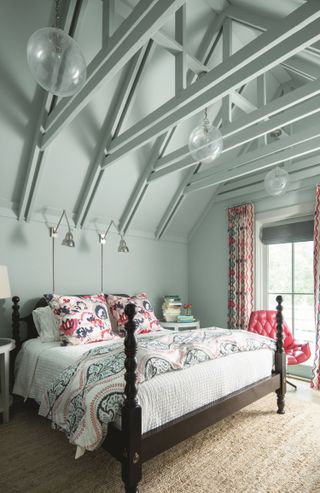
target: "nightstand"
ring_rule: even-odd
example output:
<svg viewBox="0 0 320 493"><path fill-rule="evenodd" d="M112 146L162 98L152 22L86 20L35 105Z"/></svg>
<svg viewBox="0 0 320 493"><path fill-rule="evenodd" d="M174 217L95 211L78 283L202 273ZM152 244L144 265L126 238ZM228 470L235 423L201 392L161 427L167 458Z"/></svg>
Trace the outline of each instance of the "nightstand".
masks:
<svg viewBox="0 0 320 493"><path fill-rule="evenodd" d="M0 366L1 386L0 409L0 413L3 413L3 423L8 423L9 419L10 396L9 389L9 354L15 347L15 340L8 338L0 338Z"/></svg>
<svg viewBox="0 0 320 493"><path fill-rule="evenodd" d="M190 330L193 329L198 329L200 328L200 324L199 320L195 320L197 321L189 322L166 322L160 321L160 324L163 328L175 331L178 331L186 329Z"/></svg>

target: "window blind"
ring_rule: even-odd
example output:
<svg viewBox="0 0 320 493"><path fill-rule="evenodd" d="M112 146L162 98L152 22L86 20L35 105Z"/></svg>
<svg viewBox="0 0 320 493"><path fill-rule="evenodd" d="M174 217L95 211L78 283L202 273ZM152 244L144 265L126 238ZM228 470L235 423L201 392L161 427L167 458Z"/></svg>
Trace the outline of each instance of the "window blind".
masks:
<svg viewBox="0 0 320 493"><path fill-rule="evenodd" d="M308 220L306 221L296 222L287 224L271 226L266 226L262 228L260 237L263 244L267 245L272 244L289 243L298 242L313 241L313 236L314 220Z"/></svg>

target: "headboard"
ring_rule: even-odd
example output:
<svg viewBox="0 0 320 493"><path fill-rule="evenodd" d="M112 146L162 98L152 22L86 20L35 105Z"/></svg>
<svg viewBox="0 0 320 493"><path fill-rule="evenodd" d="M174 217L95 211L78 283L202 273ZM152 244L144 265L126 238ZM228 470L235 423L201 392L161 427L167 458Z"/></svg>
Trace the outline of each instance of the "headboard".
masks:
<svg viewBox="0 0 320 493"><path fill-rule="evenodd" d="M16 343L17 352L19 351L23 342L30 339L38 337L38 335L33 319L32 315L32 311L37 308L47 306L48 304L44 297L40 298L35 304L31 312L27 315L23 317L20 316L20 304L19 306L20 299L17 295L12 298L13 305L12 306L12 336ZM22 342L21 338L20 327L21 322L25 323L27 331L26 333L26 337Z"/></svg>

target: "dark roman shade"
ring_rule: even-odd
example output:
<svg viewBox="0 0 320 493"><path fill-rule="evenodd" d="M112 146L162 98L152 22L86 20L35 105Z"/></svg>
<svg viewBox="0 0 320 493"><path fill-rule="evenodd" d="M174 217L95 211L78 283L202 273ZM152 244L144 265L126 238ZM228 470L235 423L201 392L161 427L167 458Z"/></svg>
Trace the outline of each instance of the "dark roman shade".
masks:
<svg viewBox="0 0 320 493"><path fill-rule="evenodd" d="M298 242L313 241L313 236L314 220L305 220L307 221L294 222L286 224L278 225L272 225L266 226L262 228L260 237L263 244L267 245L272 244L289 243Z"/></svg>

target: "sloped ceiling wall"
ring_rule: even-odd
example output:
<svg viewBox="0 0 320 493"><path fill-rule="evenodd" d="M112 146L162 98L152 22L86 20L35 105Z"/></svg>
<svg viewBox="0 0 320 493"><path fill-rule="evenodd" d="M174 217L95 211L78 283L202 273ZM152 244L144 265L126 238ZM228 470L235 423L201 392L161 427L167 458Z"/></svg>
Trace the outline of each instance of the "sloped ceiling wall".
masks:
<svg viewBox="0 0 320 493"><path fill-rule="evenodd" d="M29 37L37 29L52 24L53 0L34 0L30 3L19 0L2 0L0 20L0 138L1 150L0 213L24 221L56 221L64 208L68 211L76 227L101 227L113 219L126 234L139 231L158 238L187 238L208 206L226 196L236 201L253 192L264 195L263 180L266 171L277 162L283 162L291 177L291 186L314 187L319 175L318 151L319 147L318 119L308 110L303 121L295 122L307 104L315 109L319 107L317 87L320 70L320 22L315 0L306 3L299 0L272 1L254 0L199 0L146 2L151 11L142 31L134 31L145 13L139 14L134 25L133 16L145 1L137 2L126 0L71 0L61 5L67 30L76 8L80 11L75 37L85 54L89 75L99 55L107 60L111 49L125 47L124 38L131 39L132 56L126 58L126 51L109 65L97 84L91 80L75 98L63 98L50 113L50 96L35 83L27 65L25 48ZM208 107L209 118L223 132L226 152L212 165L193 163L186 148L188 137L193 128L200 123L204 106ZM295 116L279 117L296 106L283 100L290 94L299 96L304 89L305 94ZM75 102L75 108L66 125L61 117L63 109ZM167 107L168 119L155 131L155 119ZM278 61L271 47L277 47L280 58L282 42L286 42L287 56ZM276 127L283 129L278 143L269 133ZM62 124L53 135L51 126L53 115ZM193 92L199 96L198 105L193 105L194 97L185 98ZM181 31L175 29L175 20L183 19ZM239 72L240 62L248 68L247 75ZM206 89L217 87L216 93L206 97ZM156 9L162 8L161 26L158 21ZM276 101L276 110L268 113L267 109ZM179 89L179 82L184 80L188 87ZM110 29L111 40L106 39L107 25ZM218 85L218 74L226 83ZM260 66L261 60L265 60L265 71ZM137 145L131 138L133 134L138 138ZM90 95L82 105L87 90Z"/></svg>

